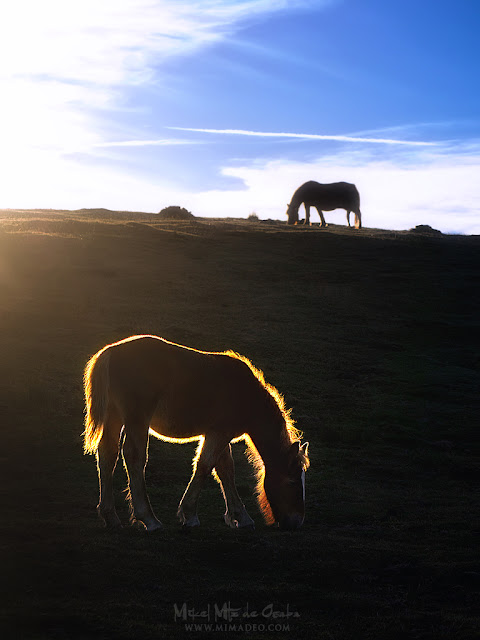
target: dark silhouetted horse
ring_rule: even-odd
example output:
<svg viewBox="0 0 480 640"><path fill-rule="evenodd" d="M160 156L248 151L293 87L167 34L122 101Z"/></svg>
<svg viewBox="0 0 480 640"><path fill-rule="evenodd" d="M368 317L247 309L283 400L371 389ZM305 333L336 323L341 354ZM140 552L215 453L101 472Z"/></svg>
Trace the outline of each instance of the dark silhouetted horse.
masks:
<svg viewBox="0 0 480 640"><path fill-rule="evenodd" d="M149 532L163 527L153 512L146 490L144 476L147 457L149 433L169 442L200 441L195 455L193 474L178 507L178 515L183 526L198 526L197 501L205 480L212 471L221 486L226 505L225 522L232 527L252 527L253 523L237 493L230 443L245 439L249 448L249 457L256 470L258 503L268 524L278 523L284 529L297 529L304 521L305 471L309 464L307 443L302 446L299 441L300 433L294 426L282 397L274 387L266 383L261 372L247 359L233 352L203 352L169 342L157 336L132 336L103 348L88 361L84 375L86 408L84 451L96 454L100 488L98 512L107 527L121 527L114 503L112 478L122 444L123 457L128 476L129 496L133 519L142 522Z"/></svg>
<svg viewBox="0 0 480 640"><path fill-rule="evenodd" d="M326 226L323 211L330 211L338 208L345 209L347 213L347 222L350 227L350 212L354 211L355 217L355 227L360 230L361 226L360 197L358 191L355 185L350 183L342 182L327 184L323 184L313 181L309 181L300 186L295 192L289 205L287 211L289 225L296 224L299 222L298 211L301 204L303 203L305 208L306 216L304 224L310 224L310 207L314 206L317 210L321 219L320 226Z"/></svg>

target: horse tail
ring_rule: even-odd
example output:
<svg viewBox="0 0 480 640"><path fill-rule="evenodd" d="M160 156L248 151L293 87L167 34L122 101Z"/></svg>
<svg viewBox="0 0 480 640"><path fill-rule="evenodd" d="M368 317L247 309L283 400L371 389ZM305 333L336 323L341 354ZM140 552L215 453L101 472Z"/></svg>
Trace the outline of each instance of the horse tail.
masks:
<svg viewBox="0 0 480 640"><path fill-rule="evenodd" d="M85 412L84 451L85 454L91 453L95 454L102 436L107 414L108 403L109 373L109 365L110 353L106 349L102 349L89 360L86 366L84 376Z"/></svg>

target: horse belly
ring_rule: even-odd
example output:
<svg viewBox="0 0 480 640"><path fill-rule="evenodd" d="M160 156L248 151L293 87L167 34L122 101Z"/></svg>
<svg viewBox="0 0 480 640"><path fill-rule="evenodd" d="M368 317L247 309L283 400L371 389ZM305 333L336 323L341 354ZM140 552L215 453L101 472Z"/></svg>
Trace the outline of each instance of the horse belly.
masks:
<svg viewBox="0 0 480 640"><path fill-rule="evenodd" d="M158 435L169 438L182 439L186 439L198 437L202 435L204 430L198 422L184 415L167 415L165 411L157 409L150 422L150 428Z"/></svg>
<svg viewBox="0 0 480 640"><path fill-rule="evenodd" d="M338 209L349 209L348 203L342 199L325 197L310 203L310 205L318 208L323 211L332 211Z"/></svg>
<svg viewBox="0 0 480 640"><path fill-rule="evenodd" d="M162 341L146 337L128 343L113 351L110 362L110 391L112 400L124 418L141 419L148 416L150 428L157 434L170 438L194 438L211 433L228 432L230 439L238 436L241 409L238 405L241 396L229 363L231 358L219 358L173 345L165 345Z"/></svg>
<svg viewBox="0 0 480 640"><path fill-rule="evenodd" d="M357 189L354 185L347 183L333 183L330 185L320 185L310 194L310 198L307 198L307 204L317 207L323 211L331 211L337 209L344 209L348 211L356 211L359 207L359 198Z"/></svg>
<svg viewBox="0 0 480 640"><path fill-rule="evenodd" d="M150 424L153 431L169 438L192 438L206 435L210 432L230 428L234 417L222 394L210 393L208 389L197 383L196 385L185 384L176 388L175 392L170 391L160 396Z"/></svg>

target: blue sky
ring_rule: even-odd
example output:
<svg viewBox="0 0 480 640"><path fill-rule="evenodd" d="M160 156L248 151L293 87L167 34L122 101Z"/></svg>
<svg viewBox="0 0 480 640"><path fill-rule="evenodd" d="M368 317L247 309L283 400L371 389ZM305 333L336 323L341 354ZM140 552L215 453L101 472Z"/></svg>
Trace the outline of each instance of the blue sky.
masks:
<svg viewBox="0 0 480 640"><path fill-rule="evenodd" d="M286 218L285 209L295 188L310 178L324 183L343 180L358 184L365 226L398 229L426 223L445 232L480 233L480 84L478 80L480 5L476 0L203 0L197 2L138 0L11 0L0 7L0 76L3 94L0 103L1 175L0 208L72 208L93 207L154 212L176 203L201 216L246 217L254 211L262 218ZM327 222L344 223L343 212L327 213Z"/></svg>

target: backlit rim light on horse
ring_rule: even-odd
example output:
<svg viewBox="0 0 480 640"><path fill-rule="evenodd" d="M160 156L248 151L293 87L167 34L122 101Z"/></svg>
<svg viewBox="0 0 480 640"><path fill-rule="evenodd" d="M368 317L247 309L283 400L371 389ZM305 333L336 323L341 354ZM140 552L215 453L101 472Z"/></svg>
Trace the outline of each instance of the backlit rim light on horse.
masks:
<svg viewBox="0 0 480 640"><path fill-rule="evenodd" d="M86 407L84 452L96 454L100 486L99 515L108 527L120 526L113 499L112 480L123 434L122 452L129 482L132 517L142 522L149 531L163 527L152 510L146 491L144 475L147 458L149 433L164 441L179 443L199 441L193 463L193 474L178 508L178 516L185 527L198 525L197 501L206 476L212 473L219 483L226 502L225 522L232 527L254 526L236 490L230 443L244 440L247 445L247 455L255 470L257 481L256 491L258 504L267 523L277 522L282 528L295 529L302 525L304 516L305 472L309 465L308 444L300 445L301 431L296 428L282 396L275 387L266 382L262 371L256 368L249 359L233 351L207 352L176 344L155 336L134 336L106 346L91 358L86 366L84 380Z"/></svg>

